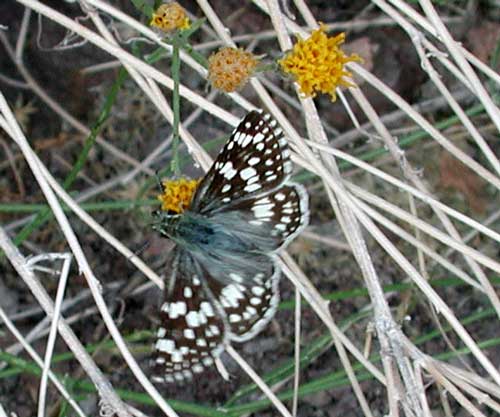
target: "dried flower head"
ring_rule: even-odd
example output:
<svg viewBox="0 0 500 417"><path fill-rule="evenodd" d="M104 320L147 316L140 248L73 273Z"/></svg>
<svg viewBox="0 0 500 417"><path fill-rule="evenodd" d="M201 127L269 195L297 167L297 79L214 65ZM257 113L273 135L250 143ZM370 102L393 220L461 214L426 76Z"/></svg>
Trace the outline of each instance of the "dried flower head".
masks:
<svg viewBox="0 0 500 417"><path fill-rule="evenodd" d="M175 30L180 30L190 28L190 21L186 13L185 9L176 2L161 4L153 14L150 26L156 27L165 32L171 32Z"/></svg>
<svg viewBox="0 0 500 417"><path fill-rule="evenodd" d="M166 211L171 211L177 213L182 213L189 207L194 193L195 192L200 180L183 178L181 178L174 180L165 180L162 182L163 190L163 194L157 196L158 200L162 202L161 210Z"/></svg>
<svg viewBox="0 0 500 417"><path fill-rule="evenodd" d="M242 88L253 74L256 67L259 61L254 55L241 49L229 47L224 47L217 52L211 55L208 60L208 77L214 87L228 93Z"/></svg>
<svg viewBox="0 0 500 417"><path fill-rule="evenodd" d="M299 38L293 49L289 52L278 62L284 72L292 75L299 86L302 94L309 97L315 97L318 92L331 95L333 102L336 98L335 90L337 86L351 87L356 86L343 78L352 76L352 74L343 67L348 62L357 61L361 61L361 58L355 54L347 56L339 46L345 41L345 33L341 33L333 37L329 37L325 32L326 27L322 24L320 28L312 32L309 38L305 39Z"/></svg>

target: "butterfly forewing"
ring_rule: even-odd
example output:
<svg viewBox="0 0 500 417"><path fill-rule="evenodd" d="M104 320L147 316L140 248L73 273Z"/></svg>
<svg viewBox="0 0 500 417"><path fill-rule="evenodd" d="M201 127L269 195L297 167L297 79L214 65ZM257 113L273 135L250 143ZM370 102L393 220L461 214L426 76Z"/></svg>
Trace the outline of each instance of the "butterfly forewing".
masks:
<svg viewBox="0 0 500 417"><path fill-rule="evenodd" d="M212 365L214 358L220 354L226 336L225 325L218 307L205 287L204 282L207 278L206 274L201 275L201 269L191 255L180 247L175 247L172 264L172 274L166 284L164 299L160 313L161 326L158 330L155 348L156 356L153 379L158 382L168 382L181 381L192 378L193 374L201 373L206 368Z"/></svg>
<svg viewBox="0 0 500 417"><path fill-rule="evenodd" d="M201 183L191 205L191 210L203 213L210 213L223 206L227 206L236 201L269 191L279 186L289 177L292 167L288 145L281 128L278 127L276 121L272 120L269 115L253 111L247 115L233 132L209 171Z"/></svg>

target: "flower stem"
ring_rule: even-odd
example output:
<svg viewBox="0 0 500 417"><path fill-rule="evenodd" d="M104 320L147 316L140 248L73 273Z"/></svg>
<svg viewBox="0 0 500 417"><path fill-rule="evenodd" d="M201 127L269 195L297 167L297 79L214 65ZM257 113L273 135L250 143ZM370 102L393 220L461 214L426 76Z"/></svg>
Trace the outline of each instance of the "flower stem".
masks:
<svg viewBox="0 0 500 417"><path fill-rule="evenodd" d="M178 150L179 142L180 107L180 96L179 92L180 78L180 49L179 45L180 43L177 35L172 38L172 44L173 49L172 53L171 72L172 78L174 82L172 104L174 116L173 127L172 152L171 169L175 176L179 176L180 174Z"/></svg>

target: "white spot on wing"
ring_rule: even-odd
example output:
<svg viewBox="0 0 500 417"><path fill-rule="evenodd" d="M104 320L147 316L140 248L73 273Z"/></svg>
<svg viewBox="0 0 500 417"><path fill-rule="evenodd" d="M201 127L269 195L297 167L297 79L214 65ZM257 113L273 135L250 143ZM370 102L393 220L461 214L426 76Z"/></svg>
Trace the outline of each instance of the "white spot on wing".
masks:
<svg viewBox="0 0 500 417"><path fill-rule="evenodd" d="M256 144L262 141L263 140L265 136L261 133L257 133L253 138L253 143ZM264 132L262 133L266 133L266 132L263 131L266 130L268 131L268 129L267 128L262 131Z"/></svg>
<svg viewBox="0 0 500 417"><path fill-rule="evenodd" d="M246 186L244 189L244 191L248 192L252 192L257 190L261 188L261 185L257 183L253 184L251 184Z"/></svg>
<svg viewBox="0 0 500 417"><path fill-rule="evenodd" d="M183 301L179 301L175 303L171 303L169 309L169 317L170 319L174 319L182 315L186 315L187 308L186 303Z"/></svg>
<svg viewBox="0 0 500 417"><path fill-rule="evenodd" d="M156 349L162 352L171 353L173 352L175 348L175 344L173 340L167 339L159 339L156 343Z"/></svg>
<svg viewBox="0 0 500 417"><path fill-rule="evenodd" d="M189 328L186 329L185 328L183 333L185 338L188 339L193 339L195 338L195 334L193 330Z"/></svg>
<svg viewBox="0 0 500 417"><path fill-rule="evenodd" d="M215 314L211 304L209 302L205 301L204 301L200 303L200 308L207 317L214 317Z"/></svg>
<svg viewBox="0 0 500 417"><path fill-rule="evenodd" d="M253 294L257 296L261 296L264 292L265 291L262 287L258 286L253 286L251 290Z"/></svg>
<svg viewBox="0 0 500 417"><path fill-rule="evenodd" d="M260 162L260 158L256 157L253 157L249 159L248 164L251 166L253 166L259 163Z"/></svg>
<svg viewBox="0 0 500 417"><path fill-rule="evenodd" d="M257 173L255 169L251 167L247 167L240 172L240 177L245 181L252 177Z"/></svg>
<svg viewBox="0 0 500 417"><path fill-rule="evenodd" d="M200 326L201 322L200 321L200 313L195 311L190 311L186 316L186 321L189 327L196 327Z"/></svg>
<svg viewBox="0 0 500 417"><path fill-rule="evenodd" d="M235 323L241 321L241 316L238 314L230 314L229 317L229 322L231 323Z"/></svg>

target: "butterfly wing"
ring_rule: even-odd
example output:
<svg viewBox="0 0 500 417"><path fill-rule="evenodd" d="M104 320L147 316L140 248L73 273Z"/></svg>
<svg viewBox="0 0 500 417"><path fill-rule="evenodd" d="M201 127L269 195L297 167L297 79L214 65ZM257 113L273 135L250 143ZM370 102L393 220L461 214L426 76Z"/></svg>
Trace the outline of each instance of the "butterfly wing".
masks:
<svg viewBox="0 0 500 417"><path fill-rule="evenodd" d="M205 281L213 298L219 306L228 330L228 339L241 342L251 338L265 327L276 311L279 300L279 294L278 287L280 275L280 270L273 256L266 255L253 252L237 253L228 250L219 252L215 258L207 254L198 254L197 259L205 272Z"/></svg>
<svg viewBox="0 0 500 417"><path fill-rule="evenodd" d="M226 207L231 204L240 200L264 193L277 187L288 178L292 170L292 164L290 158L290 151L282 130L270 116L257 111L250 111L233 132L210 169L200 184L193 198L190 210L204 214L211 214L222 206Z"/></svg>
<svg viewBox="0 0 500 417"><path fill-rule="evenodd" d="M287 246L306 226L309 220L308 197L305 188L298 184L289 183L269 192L252 198L242 199L227 207L221 208L210 218L213 222L224 226L234 236L247 241L250 246L250 250L263 253L275 252Z"/></svg>
<svg viewBox="0 0 500 417"><path fill-rule="evenodd" d="M250 339L264 328L274 315L279 301L278 287L280 271L274 260L265 255L247 254L246 265L254 265L253 270L241 268L242 263L229 252L222 255L221 261L215 262L207 257L196 257L178 246L173 250L172 261L172 272L166 284L164 300L160 313L161 325L157 333L157 341L155 345L156 357L153 367L153 382L180 382L191 379L194 374L200 373L210 366L223 350L226 340L242 342Z"/></svg>
<svg viewBox="0 0 500 417"><path fill-rule="evenodd" d="M200 373L213 364L213 360L221 353L226 337L226 327L219 307L204 283L207 277L195 258L178 245L173 251L171 258L172 271L164 292L164 301L161 307L160 316L161 324L157 334L157 341L155 345L156 357L153 367L153 381L158 382L168 382L181 381L192 378L194 374Z"/></svg>

